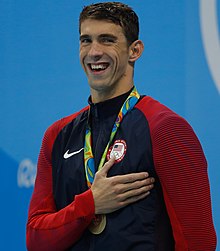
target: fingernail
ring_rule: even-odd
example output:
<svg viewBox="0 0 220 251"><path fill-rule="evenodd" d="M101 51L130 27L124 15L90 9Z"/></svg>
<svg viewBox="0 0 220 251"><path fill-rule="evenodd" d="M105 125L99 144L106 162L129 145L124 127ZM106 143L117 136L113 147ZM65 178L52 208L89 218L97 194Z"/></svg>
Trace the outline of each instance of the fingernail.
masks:
<svg viewBox="0 0 220 251"><path fill-rule="evenodd" d="M115 156L113 156L109 159L112 161L115 161L116 157L115 159Z"/></svg>
<svg viewBox="0 0 220 251"><path fill-rule="evenodd" d="M149 174L147 173L145 173L145 177L149 177Z"/></svg>

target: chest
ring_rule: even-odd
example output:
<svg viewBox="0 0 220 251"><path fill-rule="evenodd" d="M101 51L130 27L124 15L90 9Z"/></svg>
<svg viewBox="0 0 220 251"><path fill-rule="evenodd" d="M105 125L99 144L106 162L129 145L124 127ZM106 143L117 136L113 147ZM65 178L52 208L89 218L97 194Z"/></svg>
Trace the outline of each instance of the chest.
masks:
<svg viewBox="0 0 220 251"><path fill-rule="evenodd" d="M53 150L53 187L54 195L58 208L61 208L67 205L71 202L75 195L82 193L88 189L86 179L84 161L84 151L86 123L86 119L83 120L73 121L61 132L56 141ZM145 118L138 110L134 109L125 116L110 145L107 156L107 160L113 153L116 155L116 163L109 171L108 176L120 175L135 172L147 171L152 176L156 176L153 163L151 140L148 124ZM97 140L94 156L96 157L102 154L106 146L110 132L107 130L100 130L100 132L96 132L100 141Z"/></svg>

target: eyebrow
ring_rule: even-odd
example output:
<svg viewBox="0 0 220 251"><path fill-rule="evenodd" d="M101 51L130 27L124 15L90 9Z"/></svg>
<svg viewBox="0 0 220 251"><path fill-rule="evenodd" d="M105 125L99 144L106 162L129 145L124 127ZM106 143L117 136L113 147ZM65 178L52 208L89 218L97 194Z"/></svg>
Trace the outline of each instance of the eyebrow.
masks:
<svg viewBox="0 0 220 251"><path fill-rule="evenodd" d="M101 38L105 37L103 38L107 37L111 38L115 40L119 39L114 35L112 34L106 34L108 33L99 35L100 39Z"/></svg>
<svg viewBox="0 0 220 251"><path fill-rule="evenodd" d="M106 37L114 39L112 40L117 40L118 39L115 35L107 33L105 34L101 34L97 36L100 38L105 38ZM84 39L92 38L90 37L92 36L88 35L84 34L86 35L81 35L80 37L80 41Z"/></svg>

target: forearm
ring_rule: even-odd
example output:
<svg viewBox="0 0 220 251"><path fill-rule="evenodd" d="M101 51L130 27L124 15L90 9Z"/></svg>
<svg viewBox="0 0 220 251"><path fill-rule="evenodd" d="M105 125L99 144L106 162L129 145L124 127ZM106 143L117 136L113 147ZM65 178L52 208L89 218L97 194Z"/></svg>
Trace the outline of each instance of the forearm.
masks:
<svg viewBox="0 0 220 251"><path fill-rule="evenodd" d="M75 197L75 200L69 205L61 210L56 212L54 205L53 198L50 196L45 199L39 205L35 205L35 200L34 195L30 207L28 220L27 227L27 248L29 251L42 250L40 251L64 250L75 243L78 240L89 224L94 216L94 206L92 194L90 190L89 190L84 193Z"/></svg>

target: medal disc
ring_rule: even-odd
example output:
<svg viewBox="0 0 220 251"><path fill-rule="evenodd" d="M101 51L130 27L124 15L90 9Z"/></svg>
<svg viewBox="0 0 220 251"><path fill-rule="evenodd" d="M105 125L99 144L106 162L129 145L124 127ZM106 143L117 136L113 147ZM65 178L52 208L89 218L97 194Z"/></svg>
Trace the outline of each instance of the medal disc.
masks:
<svg viewBox="0 0 220 251"><path fill-rule="evenodd" d="M98 234L102 233L105 228L106 224L106 216L104 215L96 215L95 220L94 218L88 228L90 232L94 234Z"/></svg>

